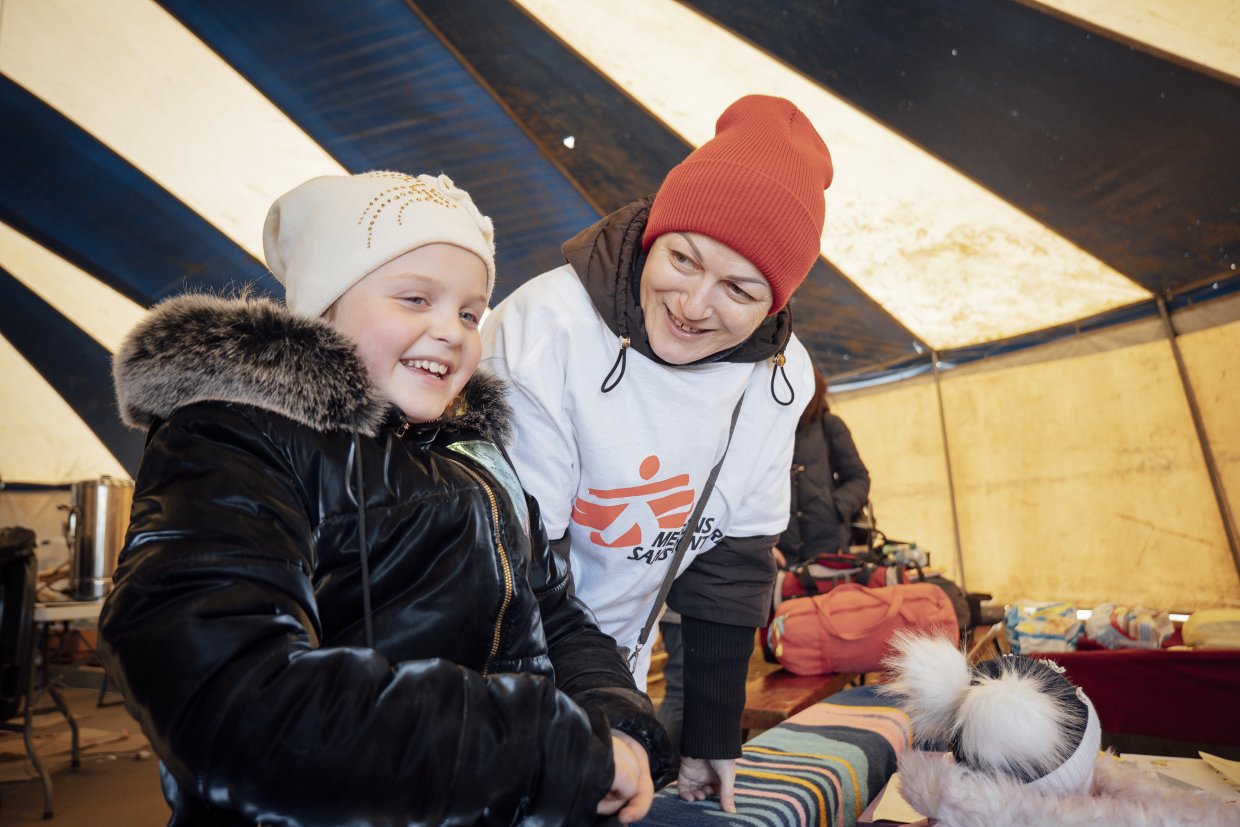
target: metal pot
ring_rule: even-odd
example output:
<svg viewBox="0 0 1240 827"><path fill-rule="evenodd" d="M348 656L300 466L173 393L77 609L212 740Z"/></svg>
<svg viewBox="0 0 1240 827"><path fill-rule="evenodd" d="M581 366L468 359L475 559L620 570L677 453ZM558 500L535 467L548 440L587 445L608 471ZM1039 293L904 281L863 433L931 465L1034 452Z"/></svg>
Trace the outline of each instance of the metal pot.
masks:
<svg viewBox="0 0 1240 827"><path fill-rule="evenodd" d="M64 528L66 542L70 553L70 572L69 595L76 600L97 600L103 598L112 586L112 577L129 523L134 487L131 481L104 476L98 479L79 482L72 484L72 505L61 507L68 511L68 518Z"/></svg>

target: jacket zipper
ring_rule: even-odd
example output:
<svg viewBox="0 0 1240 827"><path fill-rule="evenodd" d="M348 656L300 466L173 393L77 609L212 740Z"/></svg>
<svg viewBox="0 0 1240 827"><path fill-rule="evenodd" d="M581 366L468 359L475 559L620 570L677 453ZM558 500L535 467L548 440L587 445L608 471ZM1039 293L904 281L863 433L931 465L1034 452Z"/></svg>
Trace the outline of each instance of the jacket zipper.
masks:
<svg viewBox="0 0 1240 827"><path fill-rule="evenodd" d="M490 653L481 671L482 676L489 674L491 664L497 656L500 648L502 623L514 592L512 571L509 559L501 537L497 500L490 486L472 470L462 465L462 467L486 492L490 505L495 539L504 574L505 591L502 603L496 618Z"/></svg>

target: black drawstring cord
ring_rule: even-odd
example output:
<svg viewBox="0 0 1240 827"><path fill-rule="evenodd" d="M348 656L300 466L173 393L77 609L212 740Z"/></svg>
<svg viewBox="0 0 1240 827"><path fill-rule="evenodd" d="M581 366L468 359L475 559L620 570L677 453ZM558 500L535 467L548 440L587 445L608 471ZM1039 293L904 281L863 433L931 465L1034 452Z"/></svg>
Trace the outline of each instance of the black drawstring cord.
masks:
<svg viewBox="0 0 1240 827"><path fill-rule="evenodd" d="M366 538L365 509L360 437L358 432L354 430L349 457L349 461L355 476L357 492L355 497L351 486L347 486L349 494L357 506L358 518L357 532L361 565L362 595L366 646L374 649L374 638L371 603L368 546Z"/></svg>
<svg viewBox="0 0 1240 827"><path fill-rule="evenodd" d="M395 491L392 485L390 474L390 466L393 450L393 441L396 437L393 432L389 431L386 437L384 456L383 475L384 486L388 492L394 495Z"/></svg>
<svg viewBox="0 0 1240 827"><path fill-rule="evenodd" d="M626 336L620 338L620 350L616 361L603 381L601 388L601 392L605 394L614 389L620 382L623 378L625 371L627 360L627 350L630 346L630 338ZM619 373L614 382L609 385L608 382L616 371L619 366Z"/></svg>
<svg viewBox="0 0 1240 827"><path fill-rule="evenodd" d="M775 401L782 406L790 406L795 400L795 391L788 378L784 366L787 359L781 351L771 358L774 365L771 377L771 394ZM776 375L782 376L789 391L789 397L787 401L780 399L776 392Z"/></svg>

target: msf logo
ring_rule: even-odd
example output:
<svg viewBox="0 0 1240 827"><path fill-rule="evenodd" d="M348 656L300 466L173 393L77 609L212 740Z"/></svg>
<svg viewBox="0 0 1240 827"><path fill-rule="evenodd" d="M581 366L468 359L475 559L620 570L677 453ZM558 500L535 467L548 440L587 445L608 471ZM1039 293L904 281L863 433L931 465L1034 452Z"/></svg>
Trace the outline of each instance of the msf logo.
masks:
<svg viewBox="0 0 1240 827"><path fill-rule="evenodd" d="M661 530L681 528L689 517L695 494L686 473L651 481L659 472L661 462L655 454L643 459L639 469L640 478L649 481L635 486L608 490L589 488L588 492L597 502L580 497L575 501L572 519L576 523L595 530L589 536L596 545L610 548L641 545L644 540L650 540Z"/></svg>
<svg viewBox="0 0 1240 827"><path fill-rule="evenodd" d="M588 489L589 498L578 497L574 503L572 519L576 523L592 530L589 535L592 542L601 547L630 549L629 560L640 560L648 564L665 559L674 548L693 507L696 490L692 488L687 473L657 479L661 463L656 454L643 459L638 470L643 483L634 486L614 489ZM702 519L693 541L693 548L697 548L714 534L721 536L721 532L712 532L714 519Z"/></svg>

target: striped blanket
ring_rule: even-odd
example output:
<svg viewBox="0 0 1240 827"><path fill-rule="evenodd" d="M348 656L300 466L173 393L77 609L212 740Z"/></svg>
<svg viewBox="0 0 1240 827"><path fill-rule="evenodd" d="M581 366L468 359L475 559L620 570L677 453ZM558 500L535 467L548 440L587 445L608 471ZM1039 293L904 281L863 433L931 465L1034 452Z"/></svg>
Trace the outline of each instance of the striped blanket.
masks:
<svg viewBox="0 0 1240 827"><path fill-rule="evenodd" d="M909 718L901 711L878 701L871 686L845 690L799 713L744 745L742 758L738 760L736 787L737 814L722 813L717 798L691 803L679 800L674 785L657 793L648 818L638 823L643 827L746 825L763 827L853 827L873 797L877 795L896 768L897 753L909 743Z"/></svg>

